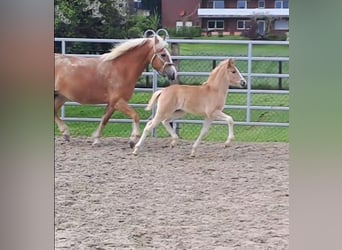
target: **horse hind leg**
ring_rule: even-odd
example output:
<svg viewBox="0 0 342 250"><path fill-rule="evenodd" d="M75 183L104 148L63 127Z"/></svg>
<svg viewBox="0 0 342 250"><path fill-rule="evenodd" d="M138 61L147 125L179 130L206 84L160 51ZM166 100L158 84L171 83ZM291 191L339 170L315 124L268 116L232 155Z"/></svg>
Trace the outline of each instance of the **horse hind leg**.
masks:
<svg viewBox="0 0 342 250"><path fill-rule="evenodd" d="M57 125L60 132L61 132L64 139L64 140L69 141L70 141L70 137L68 128L65 123L61 120L58 114L59 109L61 108L67 99L56 91L54 93L54 119Z"/></svg>

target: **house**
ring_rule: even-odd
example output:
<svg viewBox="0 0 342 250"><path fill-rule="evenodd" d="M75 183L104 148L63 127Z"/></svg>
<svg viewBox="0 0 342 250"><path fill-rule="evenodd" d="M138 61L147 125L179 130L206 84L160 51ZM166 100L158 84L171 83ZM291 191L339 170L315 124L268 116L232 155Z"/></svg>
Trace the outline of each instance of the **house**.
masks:
<svg viewBox="0 0 342 250"><path fill-rule="evenodd" d="M262 37L269 33L277 35L286 34L289 30L289 0L189 0L185 1L179 0L162 0L162 27L171 28L182 26L200 26L205 33L210 34L213 32L231 35L249 35L253 34Z"/></svg>

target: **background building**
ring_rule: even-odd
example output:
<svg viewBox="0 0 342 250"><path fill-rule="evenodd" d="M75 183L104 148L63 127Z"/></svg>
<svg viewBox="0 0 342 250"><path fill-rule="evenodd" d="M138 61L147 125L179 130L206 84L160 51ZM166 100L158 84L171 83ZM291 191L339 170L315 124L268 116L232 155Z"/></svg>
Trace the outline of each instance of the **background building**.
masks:
<svg viewBox="0 0 342 250"><path fill-rule="evenodd" d="M203 32L210 34L215 32L228 35L242 35L249 36L253 38L258 37L264 37L267 35L285 35L289 30L289 0L189 0L185 1L179 0L161 0L162 4L161 12L162 20L162 27L173 28L181 26L197 26L201 27Z"/></svg>

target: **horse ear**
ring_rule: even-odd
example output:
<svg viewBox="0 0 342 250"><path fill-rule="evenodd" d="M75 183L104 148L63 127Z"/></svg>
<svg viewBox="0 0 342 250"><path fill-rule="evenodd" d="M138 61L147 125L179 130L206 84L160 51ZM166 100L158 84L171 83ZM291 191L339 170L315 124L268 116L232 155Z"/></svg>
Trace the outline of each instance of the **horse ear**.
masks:
<svg viewBox="0 0 342 250"><path fill-rule="evenodd" d="M157 44L159 42L158 37L156 34L154 37L154 43Z"/></svg>
<svg viewBox="0 0 342 250"><path fill-rule="evenodd" d="M235 64L235 60L233 59L229 59L228 62L228 66L226 67L230 68L228 67L233 67Z"/></svg>

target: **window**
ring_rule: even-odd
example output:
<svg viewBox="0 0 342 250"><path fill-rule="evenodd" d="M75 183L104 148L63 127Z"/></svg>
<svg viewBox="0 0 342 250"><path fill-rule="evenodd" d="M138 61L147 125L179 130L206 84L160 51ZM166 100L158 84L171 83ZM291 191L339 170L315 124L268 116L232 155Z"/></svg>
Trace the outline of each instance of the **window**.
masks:
<svg viewBox="0 0 342 250"><path fill-rule="evenodd" d="M186 21L185 24L186 27L192 27L192 21Z"/></svg>
<svg viewBox="0 0 342 250"><path fill-rule="evenodd" d="M237 20L237 29L240 30L247 30L251 28L251 21L249 20Z"/></svg>
<svg viewBox="0 0 342 250"><path fill-rule="evenodd" d="M275 8L289 8L289 0L276 0L275 3Z"/></svg>
<svg viewBox="0 0 342 250"><path fill-rule="evenodd" d="M274 23L274 30L289 30L289 24L288 20L284 19L278 19L280 20L276 20Z"/></svg>
<svg viewBox="0 0 342 250"><path fill-rule="evenodd" d="M258 8L265 8L265 0L259 0L258 3Z"/></svg>
<svg viewBox="0 0 342 250"><path fill-rule="evenodd" d="M183 25L183 21L176 21L176 31L178 31L182 29Z"/></svg>
<svg viewBox="0 0 342 250"><path fill-rule="evenodd" d="M207 26L208 30L215 29L223 30L224 28L224 21L222 20L209 20L207 24Z"/></svg>
<svg viewBox="0 0 342 250"><path fill-rule="evenodd" d="M224 1L213 1L213 8L224 8Z"/></svg>
<svg viewBox="0 0 342 250"><path fill-rule="evenodd" d="M245 0L237 0L237 8L247 8L247 1Z"/></svg>

